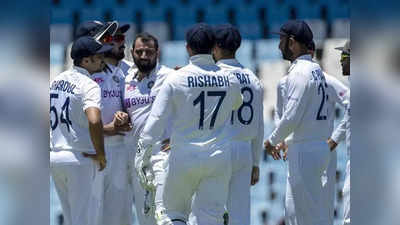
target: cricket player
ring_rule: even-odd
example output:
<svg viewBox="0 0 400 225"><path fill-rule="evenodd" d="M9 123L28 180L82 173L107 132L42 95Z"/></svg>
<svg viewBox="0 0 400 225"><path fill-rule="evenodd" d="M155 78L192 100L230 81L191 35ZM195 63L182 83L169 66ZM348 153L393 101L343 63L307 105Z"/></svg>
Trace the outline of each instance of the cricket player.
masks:
<svg viewBox="0 0 400 225"><path fill-rule="evenodd" d="M326 101L326 88L328 88L325 77L319 65L313 61L307 47L312 42L313 36L311 29L304 21L292 20L284 24L280 29L280 42L279 47L282 52L283 58L292 62L286 82L286 91L287 98L285 102L282 118L264 145L268 153L273 155L280 154L275 147L293 132L292 142L288 150L288 181L285 205L285 211L286 223L290 225L330 225L329 211L324 190L324 179L330 158L330 150L326 141L330 136L330 129Z"/></svg>
<svg viewBox="0 0 400 225"><path fill-rule="evenodd" d="M237 77L239 81L243 98L243 103L238 110L234 111L231 118L232 127L231 128L233 142L231 151L232 163L232 176L230 181L227 208L229 215L229 224L236 225L250 225L250 185L254 185L258 182L259 176L259 171L260 155L263 148L264 129L263 110L263 87L261 83L251 70L241 65L235 58L235 54L241 43L241 36L239 30L235 27L231 25L220 25L215 28L216 44L213 50L213 56L219 67Z"/></svg>
<svg viewBox="0 0 400 225"><path fill-rule="evenodd" d="M161 204L162 200L162 190L164 171L164 165L168 156L168 152L164 151L160 151L160 147L154 149L151 159L152 166L155 173L156 190L152 192L146 192L140 184L136 173L134 170L134 159L138 140L146 121L149 116L152 105L167 75L175 71L157 63L159 55L159 47L157 38L147 32L136 35L131 52L133 58L136 66L131 68L128 75L125 79L123 97L125 110L128 112L133 128L132 132L125 138L127 146L130 150L129 163L131 180L132 182L136 208L139 224L144 225L152 225L156 224L154 212L155 208L155 204Z"/></svg>
<svg viewBox="0 0 400 225"><path fill-rule="evenodd" d="M125 33L129 30L130 26L129 24L125 24L123 25L118 27L118 28L114 34L106 34L103 39L105 43L109 43L113 45L114 47L111 51L106 53L105 56L106 63L110 65L110 67L117 67L121 70L124 77L128 74L128 70L135 65L131 62L125 59L125 54L124 52L126 47L125 46ZM105 24L110 24L113 22L108 22Z"/></svg>
<svg viewBox="0 0 400 225"><path fill-rule="evenodd" d="M92 205L92 193L95 178L98 174L96 170L102 171L106 166L106 160L104 150L103 126L101 116L101 93L100 88L91 78L92 74L103 70L105 64L103 60L103 53L111 50L111 46L103 45L91 37L86 36L78 39L72 44L71 57L74 61L74 68L57 75L50 85L50 146L51 150L50 157L51 172L63 211L65 224L70 225L94 224L92 211L98 205Z"/></svg>
<svg viewBox="0 0 400 225"><path fill-rule="evenodd" d="M124 140L124 132L128 132L132 129L128 114L123 111L122 93L124 86L124 76L122 70L114 65L122 54L123 56L124 41L117 41L115 37L105 33L100 39L101 42L110 44L114 48L104 55L104 60L109 69L92 75L92 79L97 82L101 89L101 99L103 107L102 112L102 116L104 123L104 127L106 154L109 164L108 168L104 172L104 187L103 191L104 195L104 199L102 221L103 225L127 225L131 223L132 219L132 194L131 189L128 184L129 179L128 168L128 150L125 145ZM117 29L115 35L119 35L121 29Z"/></svg>
<svg viewBox="0 0 400 225"><path fill-rule="evenodd" d="M229 135L231 112L238 109L242 103L239 84L237 78L223 71L215 64L211 55L212 48L215 44L215 38L213 30L208 24L196 24L187 31L186 35L187 51L190 57L188 65L168 75L156 98L145 126L138 142L138 148L135 159L137 172L142 185L146 189L154 189L154 173L150 164L150 158L155 144L160 141L172 115L173 116L170 140L171 149L169 155L162 199L162 207L157 206L156 213L157 225L182 225L187 224L188 216L191 209L196 216L195 223L201 225L215 225L223 223L224 206L227 200L227 192L231 175L231 141ZM196 197L192 204L192 198L195 193Z"/></svg>
<svg viewBox="0 0 400 225"><path fill-rule="evenodd" d="M92 21L87 21L80 24L79 25L76 30L74 34L74 40L84 36L89 36L93 37L98 41L106 35L114 35L118 27L118 23L119 22L115 21L105 24L99 21L95 20ZM70 55L72 43L70 44L69 44L66 50L66 54L65 57L66 61L64 67L69 69L72 68L73 64ZM108 66L106 65L104 69L106 71L108 70Z"/></svg>
<svg viewBox="0 0 400 225"><path fill-rule="evenodd" d="M346 173L344 185L343 189L344 203L344 225L348 225L352 223L350 223L350 137L351 133L350 128L350 122L351 118L350 109L350 101L346 108L344 118L341 123L336 129L334 133L328 142L332 147L330 148L334 149L341 140L346 139L346 144L348 160L346 166ZM336 48L335 49L342 51L341 56L341 60L340 60L342 67L342 72L344 76L350 76L350 41L346 41L345 46Z"/></svg>
<svg viewBox="0 0 400 225"><path fill-rule="evenodd" d="M349 101L349 89L341 82L333 76L328 74L323 71L328 87L326 90L327 94L327 98L326 105L327 103L328 120L330 123L330 131L332 134L334 127L335 113L335 108L336 104L338 104L345 108ZM328 141L331 151L331 156L328 168L326 172L326 184L324 187L325 192L324 196L327 197L327 202L329 209L331 224L333 224L334 220L334 209L336 189L335 190L336 178L337 160L337 156L336 151L332 151L336 146L332 146L330 137ZM287 75L281 79L277 88L277 103L275 109L275 118L274 116L276 127L279 122L282 116L284 110L283 109L284 102L287 98L286 93L286 83ZM280 146L284 149L284 160L286 160L287 152L286 153L287 147L291 142L292 137L290 134ZM314 40L309 46L309 52L314 59L315 45Z"/></svg>

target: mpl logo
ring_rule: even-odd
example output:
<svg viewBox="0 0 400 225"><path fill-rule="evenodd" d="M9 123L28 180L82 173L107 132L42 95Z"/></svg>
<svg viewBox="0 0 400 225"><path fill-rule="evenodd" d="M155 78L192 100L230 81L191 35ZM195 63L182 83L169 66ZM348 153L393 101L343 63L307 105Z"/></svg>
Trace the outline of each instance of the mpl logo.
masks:
<svg viewBox="0 0 400 225"><path fill-rule="evenodd" d="M100 84L105 81L103 80L105 79L103 79L99 77L98 78L94 78L94 81L99 84Z"/></svg>

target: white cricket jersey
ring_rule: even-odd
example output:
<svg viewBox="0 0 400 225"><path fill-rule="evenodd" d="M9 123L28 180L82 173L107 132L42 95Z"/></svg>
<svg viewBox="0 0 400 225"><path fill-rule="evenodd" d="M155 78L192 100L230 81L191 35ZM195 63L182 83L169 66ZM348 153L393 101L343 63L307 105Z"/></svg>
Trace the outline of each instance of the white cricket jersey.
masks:
<svg viewBox="0 0 400 225"><path fill-rule="evenodd" d="M82 68L74 66L73 68L62 73L54 78L50 85L50 148L53 150L63 150L87 152L95 152L92 144L88 127L88 122L85 110L90 107L95 107L101 109L101 91L99 86L91 78L89 72Z"/></svg>
<svg viewBox="0 0 400 225"><path fill-rule="evenodd" d="M202 54L191 57L188 65L170 74L164 82L151 110L150 115L147 121L140 138L145 145L152 145L158 142L172 115L171 146L179 145L179 146L212 144L224 139L228 134L225 129L229 129L230 118L232 110L238 109L242 102L238 80L234 77L223 71L215 64L211 55Z"/></svg>
<svg viewBox="0 0 400 225"><path fill-rule="evenodd" d="M101 90L102 112L101 112L103 124L107 124L113 121L114 116L115 112L123 110L122 103L122 93L124 81L124 77L121 70L117 67L108 64L108 65L112 72L103 72L92 74L91 78L100 86ZM106 146L115 145L123 143L123 136L119 135L113 136L104 136L104 142Z"/></svg>
<svg viewBox="0 0 400 225"><path fill-rule="evenodd" d="M235 140L244 141L250 141L251 145L253 164L254 166L258 166L260 161L260 155L263 148L264 129L263 110L263 87L261 83L251 70L242 66L236 59L224 59L217 62L217 65L223 70L237 77L240 84L241 92L243 98L243 102L239 109L233 112L231 118L231 123L233 127L230 130L232 134L232 138Z"/></svg>
<svg viewBox="0 0 400 225"><path fill-rule="evenodd" d="M319 65L312 60L309 54L298 57L291 65L286 80L286 91L287 97L283 107L284 110L281 119L272 133L269 138L272 145L275 145L283 141L289 134L293 133L293 142L300 141L304 141L327 140L330 135L330 126L328 118L327 93L328 86L326 82L325 77Z"/></svg>
<svg viewBox="0 0 400 225"><path fill-rule="evenodd" d="M331 134L334 128L335 110L335 105L339 104L345 108L349 101L349 90L344 84L334 77L330 75L323 72L328 86L326 89L327 101L326 100L327 108L327 117L329 122L330 128L330 132ZM287 101L287 76L281 78L277 87L277 101L275 107L274 121L276 126L277 126L281 118L284 111L284 107ZM292 134L290 134L285 140L286 143L290 143L292 139Z"/></svg>
<svg viewBox="0 0 400 225"><path fill-rule="evenodd" d="M145 77L140 81L136 78L137 68L132 68L129 72L125 79L123 96L124 108L126 110L130 117L133 128L130 134L126 138L127 143L133 143L135 149L140 134L142 131L146 121L149 116L152 105L157 95L160 90L163 83L168 74L169 74L175 71L167 67L157 64L156 68L146 77Z"/></svg>
<svg viewBox="0 0 400 225"><path fill-rule="evenodd" d="M117 67L121 69L124 76L127 76L129 73L129 71L131 67L136 68L135 64L132 62L125 59L123 59L118 63Z"/></svg>

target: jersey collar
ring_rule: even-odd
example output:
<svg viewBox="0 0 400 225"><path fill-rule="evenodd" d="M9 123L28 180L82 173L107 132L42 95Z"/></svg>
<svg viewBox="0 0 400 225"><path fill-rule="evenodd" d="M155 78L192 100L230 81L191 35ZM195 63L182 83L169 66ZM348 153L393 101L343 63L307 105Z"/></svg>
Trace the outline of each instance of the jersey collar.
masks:
<svg viewBox="0 0 400 225"><path fill-rule="evenodd" d="M239 67L243 68L243 66L236 60L238 59L233 58L231 59L223 59L219 60L216 64L219 66L223 65L223 64L235 67Z"/></svg>
<svg viewBox="0 0 400 225"><path fill-rule="evenodd" d="M288 70L288 73L290 73L296 64L297 64L299 60L303 60L312 61L312 59L311 54L304 54L306 55L302 55L297 58L296 59L296 60L292 62Z"/></svg>
<svg viewBox="0 0 400 225"><path fill-rule="evenodd" d="M211 55L209 54L196 54L198 55L191 56L189 59L189 63L195 65L215 65L215 63Z"/></svg>
<svg viewBox="0 0 400 225"><path fill-rule="evenodd" d="M87 76L90 78L91 78L91 76L89 72L85 69L81 67L77 66L73 66L73 69L77 72Z"/></svg>

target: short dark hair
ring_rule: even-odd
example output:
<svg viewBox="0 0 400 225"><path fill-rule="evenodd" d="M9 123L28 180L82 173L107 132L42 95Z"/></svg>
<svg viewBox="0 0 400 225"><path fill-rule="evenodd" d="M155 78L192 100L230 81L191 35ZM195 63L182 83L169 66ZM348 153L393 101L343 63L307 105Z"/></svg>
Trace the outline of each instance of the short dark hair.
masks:
<svg viewBox="0 0 400 225"><path fill-rule="evenodd" d="M82 62L83 58L77 58L73 60L73 62L74 66L80 66Z"/></svg>
<svg viewBox="0 0 400 225"><path fill-rule="evenodd" d="M146 43L150 41L153 41L154 42L154 46L157 51L158 49L158 39L154 36L150 34L147 32L144 32L137 34L133 43L133 50L135 47L136 40L140 38L142 41L142 42Z"/></svg>
<svg viewBox="0 0 400 225"><path fill-rule="evenodd" d="M189 29L186 33L185 37L187 44L195 54L210 54L213 47L214 47L215 43L215 35L213 29L208 25L204 23L198 23L200 24L196 24L190 28Z"/></svg>

